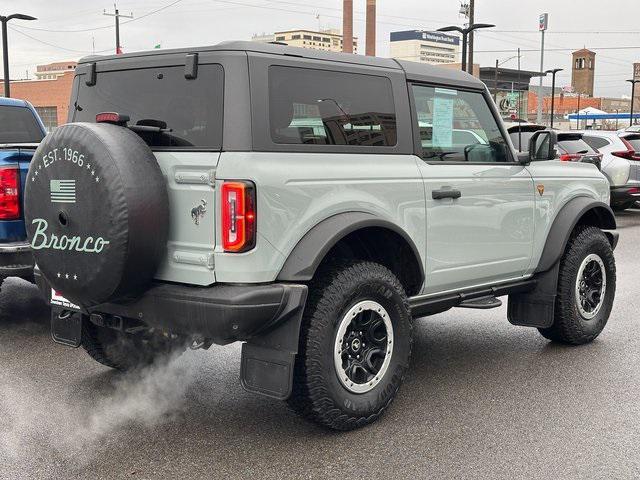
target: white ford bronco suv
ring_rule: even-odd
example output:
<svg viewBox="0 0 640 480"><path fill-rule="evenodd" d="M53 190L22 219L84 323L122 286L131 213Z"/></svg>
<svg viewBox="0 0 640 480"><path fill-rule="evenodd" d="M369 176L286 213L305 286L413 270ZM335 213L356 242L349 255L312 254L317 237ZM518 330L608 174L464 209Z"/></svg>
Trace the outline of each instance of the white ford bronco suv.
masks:
<svg viewBox="0 0 640 480"><path fill-rule="evenodd" d="M229 42L210 47L84 58L77 67L68 122L45 137L31 163L26 190L26 221L36 263L36 281L52 305L52 335L55 341L84 349L98 362L120 370L132 369L176 350L243 341L240 379L245 389L287 401L295 410L327 427L346 430L375 421L393 401L409 367L412 347L412 320L454 308L494 308L508 295L508 318L511 324L534 327L548 340L579 345L596 339L608 321L617 285L613 252L618 238L606 180L594 165L554 162L556 134L549 130L535 133L527 153L516 153L485 85L467 74L430 65L248 42Z"/></svg>

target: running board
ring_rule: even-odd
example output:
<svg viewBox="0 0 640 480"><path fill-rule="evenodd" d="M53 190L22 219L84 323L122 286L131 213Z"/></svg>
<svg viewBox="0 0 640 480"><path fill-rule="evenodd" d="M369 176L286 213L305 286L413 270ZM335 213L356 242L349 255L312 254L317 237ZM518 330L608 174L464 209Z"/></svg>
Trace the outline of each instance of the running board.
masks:
<svg viewBox="0 0 640 480"><path fill-rule="evenodd" d="M536 287L537 282L534 278L487 287L483 287L476 290L469 290L464 292L430 296L422 295L411 297L409 300L412 315L417 318L443 312L453 307L478 308L494 308L494 306L470 306L473 304L479 305L477 301L489 298L501 303L496 297L513 294L529 292Z"/></svg>
<svg viewBox="0 0 640 480"><path fill-rule="evenodd" d="M471 299L462 301L458 306L458 308L483 309L488 309L497 308L502 306L502 301L494 296L487 296L475 299Z"/></svg>

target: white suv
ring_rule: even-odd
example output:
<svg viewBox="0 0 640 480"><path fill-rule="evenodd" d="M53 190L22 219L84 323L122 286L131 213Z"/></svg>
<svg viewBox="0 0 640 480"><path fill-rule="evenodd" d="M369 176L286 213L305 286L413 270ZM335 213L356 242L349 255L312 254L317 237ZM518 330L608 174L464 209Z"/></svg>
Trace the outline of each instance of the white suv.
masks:
<svg viewBox="0 0 640 480"><path fill-rule="evenodd" d="M611 206L617 210L624 210L631 207L640 197L640 150L633 144L640 139L640 134L631 133L623 134L607 131L588 131L583 132L583 140L593 148L603 155L601 167L604 174L609 179L611 190Z"/></svg>

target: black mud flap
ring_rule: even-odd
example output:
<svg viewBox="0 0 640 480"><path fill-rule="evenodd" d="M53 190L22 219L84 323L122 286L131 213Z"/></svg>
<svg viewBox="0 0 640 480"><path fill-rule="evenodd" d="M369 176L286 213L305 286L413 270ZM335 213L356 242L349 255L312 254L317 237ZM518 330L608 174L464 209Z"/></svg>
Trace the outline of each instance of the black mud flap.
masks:
<svg viewBox="0 0 640 480"><path fill-rule="evenodd" d="M536 288L530 292L518 294L509 295L508 306L508 319L510 323L514 325L541 328L547 328L552 326L554 321L556 292L559 269L559 261L551 269L536 276Z"/></svg>
<svg viewBox="0 0 640 480"><path fill-rule="evenodd" d="M52 338L56 343L75 348L81 346L82 334L82 325L83 317L82 313L65 310L52 309L51 326L51 334Z"/></svg>
<svg viewBox="0 0 640 480"><path fill-rule="evenodd" d="M290 291L287 301L278 317L282 320L275 326L252 338L242 345L241 376L241 384L245 390L281 400L286 400L291 395L293 383L293 374L296 356L298 350L300 330L307 293L307 287Z"/></svg>
<svg viewBox="0 0 640 480"><path fill-rule="evenodd" d="M241 376L242 385L246 390L281 400L285 400L290 396L292 389L293 370L295 361L295 353L257 346L250 343L244 343L242 347Z"/></svg>

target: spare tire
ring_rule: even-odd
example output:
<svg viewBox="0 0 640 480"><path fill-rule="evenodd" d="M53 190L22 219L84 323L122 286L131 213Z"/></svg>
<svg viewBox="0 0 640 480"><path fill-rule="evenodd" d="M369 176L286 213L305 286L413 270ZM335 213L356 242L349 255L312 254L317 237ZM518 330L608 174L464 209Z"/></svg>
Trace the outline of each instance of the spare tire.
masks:
<svg viewBox="0 0 640 480"><path fill-rule="evenodd" d="M166 249L169 220L168 196L165 181L154 154L140 137L127 128L111 124L71 123L60 127L45 137L36 151L30 165L25 192L25 217L28 235L39 270L53 288L78 305L88 307L142 291L152 279Z"/></svg>

